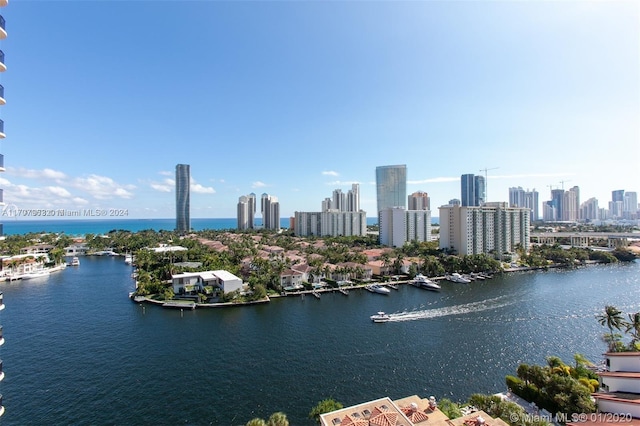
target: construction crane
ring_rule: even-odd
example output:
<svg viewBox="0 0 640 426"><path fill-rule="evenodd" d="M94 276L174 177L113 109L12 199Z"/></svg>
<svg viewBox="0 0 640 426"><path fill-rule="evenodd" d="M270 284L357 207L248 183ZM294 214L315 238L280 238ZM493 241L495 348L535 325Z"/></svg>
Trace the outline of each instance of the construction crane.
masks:
<svg viewBox="0 0 640 426"><path fill-rule="evenodd" d="M485 203L488 199L488 171L497 169L500 167L487 168L485 167L484 169L480 169L480 173L484 171L485 177Z"/></svg>
<svg viewBox="0 0 640 426"><path fill-rule="evenodd" d="M561 185L561 189L565 190L564 189L564 184L565 182L569 182L572 180L563 180L559 182L562 186Z"/></svg>

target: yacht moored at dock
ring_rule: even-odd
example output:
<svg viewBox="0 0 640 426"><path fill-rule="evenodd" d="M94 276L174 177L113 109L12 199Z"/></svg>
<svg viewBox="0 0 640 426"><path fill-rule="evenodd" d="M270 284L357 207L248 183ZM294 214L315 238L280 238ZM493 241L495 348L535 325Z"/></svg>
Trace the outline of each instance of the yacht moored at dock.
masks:
<svg viewBox="0 0 640 426"><path fill-rule="evenodd" d="M417 274L412 283L414 286L428 290L434 291L438 291L442 288L440 285L421 274Z"/></svg>
<svg viewBox="0 0 640 426"><path fill-rule="evenodd" d="M470 280L462 276L461 274L457 273L453 273L447 277L448 280L456 283L460 283L467 284L471 282Z"/></svg>
<svg viewBox="0 0 640 426"><path fill-rule="evenodd" d="M388 295L391 291L387 288L381 285L377 284L370 284L365 286L365 289L371 292L374 292L379 294Z"/></svg>

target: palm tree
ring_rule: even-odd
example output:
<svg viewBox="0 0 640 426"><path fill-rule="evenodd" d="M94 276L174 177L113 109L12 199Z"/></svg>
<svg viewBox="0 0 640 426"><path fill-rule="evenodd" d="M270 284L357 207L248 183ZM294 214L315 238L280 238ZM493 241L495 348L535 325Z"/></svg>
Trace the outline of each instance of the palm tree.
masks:
<svg viewBox="0 0 640 426"><path fill-rule="evenodd" d="M266 426L266 422L263 419L259 418L255 418L246 423L246 426Z"/></svg>
<svg viewBox="0 0 640 426"><path fill-rule="evenodd" d="M603 313L598 315L597 319L600 324L609 328L610 334L606 337L609 337L609 351L615 351L617 344L618 338L615 336L620 336L615 334L614 333L614 329L619 330L623 327L624 321L622 316L622 312L615 307L611 305L606 305Z"/></svg>
<svg viewBox="0 0 640 426"><path fill-rule="evenodd" d="M640 342L640 312L637 312L633 314L628 314L629 322L624 322L625 330L626 332L631 334L631 338L630 347L635 350L636 346L636 343Z"/></svg>
<svg viewBox="0 0 640 426"><path fill-rule="evenodd" d="M289 422L287 418L285 413L281 412L276 412L271 415L267 421L267 426L289 426Z"/></svg>

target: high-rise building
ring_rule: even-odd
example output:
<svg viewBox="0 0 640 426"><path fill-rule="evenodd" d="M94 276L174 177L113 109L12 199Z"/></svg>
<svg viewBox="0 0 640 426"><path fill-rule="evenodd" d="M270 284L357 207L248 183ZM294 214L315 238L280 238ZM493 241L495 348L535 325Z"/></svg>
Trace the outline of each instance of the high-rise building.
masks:
<svg viewBox="0 0 640 426"><path fill-rule="evenodd" d="M332 199L332 209L334 209L340 211L346 211L347 204L346 199L346 194L341 191L343 190L339 189L335 189L333 192Z"/></svg>
<svg viewBox="0 0 640 426"><path fill-rule="evenodd" d="M562 189L551 189L551 202L555 210L555 217L550 221L561 221L563 216L563 212L564 192L566 192Z"/></svg>
<svg viewBox="0 0 640 426"><path fill-rule="evenodd" d="M453 250L462 255L468 255L484 253L499 258L505 253L514 253L518 245L528 252L530 245L529 208L508 207L508 203L499 202L491 202L481 206L458 206L446 205L440 207L440 248Z"/></svg>
<svg viewBox="0 0 640 426"><path fill-rule="evenodd" d="M579 186L575 186L570 189L564 192L562 202L562 221L576 222L579 217L580 198L579 197Z"/></svg>
<svg viewBox="0 0 640 426"><path fill-rule="evenodd" d="M543 203L543 221L548 222L553 222L557 221L557 209L552 199Z"/></svg>
<svg viewBox="0 0 640 426"><path fill-rule="evenodd" d="M181 232L187 232L191 230L190 213L190 166L186 164L178 164L176 167L176 231Z"/></svg>
<svg viewBox="0 0 640 426"><path fill-rule="evenodd" d="M630 192L625 192L623 199L622 215L624 219L630 220L634 220L638 218L638 200L637 193L629 191Z"/></svg>
<svg viewBox="0 0 640 426"><path fill-rule="evenodd" d="M612 193L612 198L609 204L610 219L622 219L623 215L624 197L625 190L613 190Z"/></svg>
<svg viewBox="0 0 640 426"><path fill-rule="evenodd" d="M474 174L465 174L461 176L461 206L475 206L475 183Z"/></svg>
<svg viewBox="0 0 640 426"><path fill-rule="evenodd" d="M474 178L474 206L479 206L483 205L486 201L486 185L485 178L477 174Z"/></svg>
<svg viewBox="0 0 640 426"><path fill-rule="evenodd" d="M601 219L600 214L600 210L598 206L598 201L596 198L592 197L581 204L580 209L580 220L588 222Z"/></svg>
<svg viewBox="0 0 640 426"><path fill-rule="evenodd" d="M401 247L407 242L414 241L418 241L422 242L431 240L431 214L430 210L406 210L402 207L397 207L384 210L380 212L380 216L379 237L381 245L396 247Z"/></svg>
<svg viewBox="0 0 640 426"><path fill-rule="evenodd" d="M352 184L352 188L345 194L339 189L334 190L331 198L325 198L322 203L322 212L295 212L294 227L294 232L296 236L359 236L366 235L366 212L360 209L360 205L359 184Z"/></svg>
<svg viewBox="0 0 640 426"><path fill-rule="evenodd" d="M277 197L266 194L262 194L263 225L264 229L279 231L280 229L280 209L278 199Z"/></svg>
<svg viewBox="0 0 640 426"><path fill-rule="evenodd" d="M510 207L524 207L525 192L522 187L509 187L509 203Z"/></svg>
<svg viewBox="0 0 640 426"><path fill-rule="evenodd" d="M539 195L535 188L531 191L525 192L523 208L524 207L531 209L530 220L532 222L539 220Z"/></svg>
<svg viewBox="0 0 640 426"><path fill-rule="evenodd" d="M237 208L237 212L238 230L243 230L254 229L255 225L256 197L254 193L253 193L239 197Z"/></svg>
<svg viewBox="0 0 640 426"><path fill-rule="evenodd" d="M526 191L521 187L510 187L509 190L509 203L510 207L525 207L531 209L530 216L530 222L537 221L539 217L538 214L539 210L538 207L538 193L534 188L532 191L526 190Z"/></svg>
<svg viewBox="0 0 640 426"><path fill-rule="evenodd" d="M611 201L615 202L618 201L624 201L624 195L625 191L623 190L616 190L612 191L612 197Z"/></svg>
<svg viewBox="0 0 640 426"><path fill-rule="evenodd" d="M347 193L347 211L352 212L360 212L360 201L359 184L353 183L351 189Z"/></svg>
<svg viewBox="0 0 640 426"><path fill-rule="evenodd" d="M483 205L486 201L486 184L485 179L483 176L471 174L461 175L461 202L462 206L478 206Z"/></svg>
<svg viewBox="0 0 640 426"><path fill-rule="evenodd" d="M399 207L405 207L406 197L407 170L405 165L393 165L391 166L377 166L376 171L377 209L378 212L388 208Z"/></svg>
<svg viewBox="0 0 640 426"><path fill-rule="evenodd" d="M413 193L408 196L408 210L430 210L430 199L427 193L422 191L418 191Z"/></svg>

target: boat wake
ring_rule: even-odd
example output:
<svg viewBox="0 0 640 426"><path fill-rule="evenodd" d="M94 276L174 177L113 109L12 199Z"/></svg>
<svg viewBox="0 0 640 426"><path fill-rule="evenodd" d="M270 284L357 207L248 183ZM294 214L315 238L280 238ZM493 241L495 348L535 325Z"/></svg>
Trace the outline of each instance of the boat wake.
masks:
<svg viewBox="0 0 640 426"><path fill-rule="evenodd" d="M389 314L390 322L410 321L435 318L447 316L460 315L475 312L490 310L509 305L513 303L505 300L505 296L498 297L481 301L464 304L424 310Z"/></svg>

